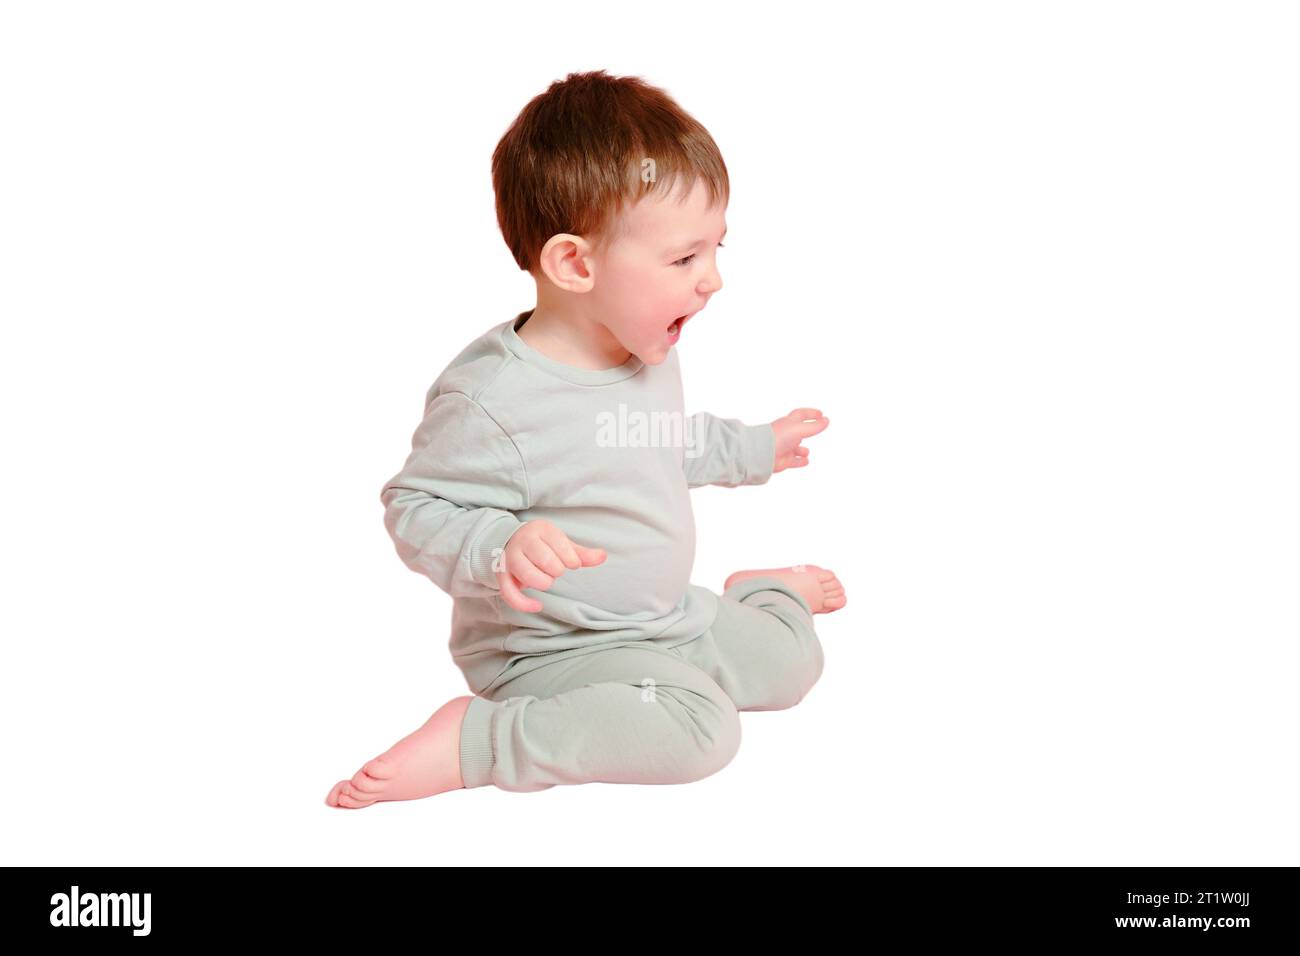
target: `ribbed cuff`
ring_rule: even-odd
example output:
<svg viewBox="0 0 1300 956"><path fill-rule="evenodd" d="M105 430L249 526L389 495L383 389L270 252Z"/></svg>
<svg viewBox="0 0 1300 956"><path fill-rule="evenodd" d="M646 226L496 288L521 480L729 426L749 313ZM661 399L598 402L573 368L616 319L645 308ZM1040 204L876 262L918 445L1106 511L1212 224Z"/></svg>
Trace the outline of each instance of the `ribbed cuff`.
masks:
<svg viewBox="0 0 1300 956"><path fill-rule="evenodd" d="M491 719L495 704L485 698L474 696L463 715L459 745L459 759L461 776L465 788L481 787L492 784L492 771L494 764L494 750L491 735Z"/></svg>
<svg viewBox="0 0 1300 956"><path fill-rule="evenodd" d="M495 560L498 568L502 567L498 559L502 556L506 542L523 523L507 512L486 528L470 548L469 554L470 576L477 582L489 588L499 589L499 585L493 565Z"/></svg>
<svg viewBox="0 0 1300 956"><path fill-rule="evenodd" d="M744 446L745 479L744 484L762 484L769 480L773 473L775 464L775 434L771 423L747 426L742 435Z"/></svg>

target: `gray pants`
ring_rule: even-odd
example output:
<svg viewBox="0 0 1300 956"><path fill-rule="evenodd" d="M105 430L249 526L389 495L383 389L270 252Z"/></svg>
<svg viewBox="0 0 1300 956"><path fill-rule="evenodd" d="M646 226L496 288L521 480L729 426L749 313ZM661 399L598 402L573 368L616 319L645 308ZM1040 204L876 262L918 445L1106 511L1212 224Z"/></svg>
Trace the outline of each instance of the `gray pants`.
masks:
<svg viewBox="0 0 1300 956"><path fill-rule="evenodd" d="M824 663L810 608L802 596L775 577L755 577L741 581L721 595L717 619L700 637L669 647L648 640L606 647L539 667L494 687L488 696L475 696L465 713L460 738L460 766L465 787L492 785L511 791L538 791L557 785L593 782L654 784L687 783L710 775L728 764L739 748L741 733L738 711L780 710L795 706L819 679Z"/></svg>

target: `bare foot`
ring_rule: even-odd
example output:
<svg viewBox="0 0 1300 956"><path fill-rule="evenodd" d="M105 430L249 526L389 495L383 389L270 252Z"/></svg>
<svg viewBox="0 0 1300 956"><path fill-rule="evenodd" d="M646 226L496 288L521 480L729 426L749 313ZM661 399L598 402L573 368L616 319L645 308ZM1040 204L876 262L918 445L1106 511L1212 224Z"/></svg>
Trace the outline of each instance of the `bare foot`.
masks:
<svg viewBox="0 0 1300 956"><path fill-rule="evenodd" d="M790 585L806 599L813 613L827 613L845 607L846 595L840 582L833 572L815 565L800 565L789 567L738 571L728 577L724 585L724 590L745 579L760 576L775 577Z"/></svg>
<svg viewBox="0 0 1300 956"><path fill-rule="evenodd" d="M327 805L344 808L362 808L381 801L417 799L464 787L459 762L459 737L464 714L474 697L467 696L453 699L440 707L420 728L400 740L384 753L368 762L349 780L342 780L333 787L325 801Z"/></svg>

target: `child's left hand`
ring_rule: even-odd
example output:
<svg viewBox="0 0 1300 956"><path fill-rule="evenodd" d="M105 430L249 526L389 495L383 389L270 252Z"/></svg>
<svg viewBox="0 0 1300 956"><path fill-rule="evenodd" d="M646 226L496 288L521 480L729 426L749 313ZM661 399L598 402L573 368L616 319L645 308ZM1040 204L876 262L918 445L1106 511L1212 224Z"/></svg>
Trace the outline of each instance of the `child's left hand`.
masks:
<svg viewBox="0 0 1300 956"><path fill-rule="evenodd" d="M772 422L775 438L775 458L773 474L792 467L805 467L808 463L808 449L800 445L803 440L824 430L829 425L829 418L823 416L820 410L809 408L800 408L783 417Z"/></svg>

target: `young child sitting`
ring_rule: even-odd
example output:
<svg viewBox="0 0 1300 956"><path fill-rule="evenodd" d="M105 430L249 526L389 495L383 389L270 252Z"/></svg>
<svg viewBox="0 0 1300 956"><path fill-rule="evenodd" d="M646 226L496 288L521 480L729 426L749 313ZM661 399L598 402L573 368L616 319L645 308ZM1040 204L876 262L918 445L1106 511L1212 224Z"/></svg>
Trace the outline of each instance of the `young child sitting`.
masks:
<svg viewBox="0 0 1300 956"><path fill-rule="evenodd" d="M719 594L690 582L696 541L689 489L709 484L731 487L765 483L773 473L808 464L806 440L830 423L817 409L800 408L770 423L751 425L702 412L686 416L675 343L721 285L716 255L724 234L730 182L713 137L666 93L634 77L570 74L528 103L497 146L491 163L500 229L519 266L537 281L537 306L487 330L463 349L433 383L404 468L382 488L385 521L402 561L453 597L450 649L473 694L447 701L422 726L331 789L325 803L349 809L489 784L515 792L590 782L661 784L696 781L726 766L741 743L738 711L786 709L801 701L824 668L812 615L845 607L845 592L834 573L814 565L736 571Z"/></svg>

